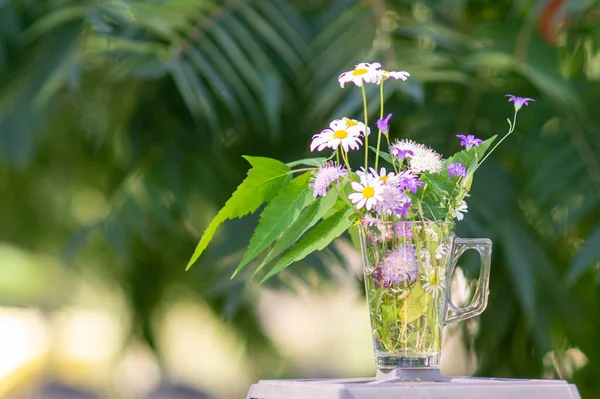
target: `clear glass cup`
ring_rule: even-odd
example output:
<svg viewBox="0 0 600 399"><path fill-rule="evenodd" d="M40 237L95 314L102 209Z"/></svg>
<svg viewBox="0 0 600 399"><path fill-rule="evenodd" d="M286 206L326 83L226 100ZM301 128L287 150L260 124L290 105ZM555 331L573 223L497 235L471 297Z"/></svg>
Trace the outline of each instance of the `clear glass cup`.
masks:
<svg viewBox="0 0 600 399"><path fill-rule="evenodd" d="M369 308L376 364L379 369L408 368L439 368L443 326L478 315L483 312L487 304L492 242L488 239L462 239L453 235L454 223L436 222L373 222L359 227L359 233L367 297ZM448 288L458 260L465 250L475 249L480 255L480 275L471 302L465 307L454 306Z"/></svg>

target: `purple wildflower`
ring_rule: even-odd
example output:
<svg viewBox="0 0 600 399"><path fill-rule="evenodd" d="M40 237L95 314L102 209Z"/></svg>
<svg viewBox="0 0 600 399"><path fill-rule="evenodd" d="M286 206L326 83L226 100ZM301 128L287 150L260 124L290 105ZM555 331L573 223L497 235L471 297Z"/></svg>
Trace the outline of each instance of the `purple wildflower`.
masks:
<svg viewBox="0 0 600 399"><path fill-rule="evenodd" d="M382 133L387 134L389 130L389 121L392 116L392 112L385 117L386 118L378 119L376 123L377 127Z"/></svg>
<svg viewBox="0 0 600 399"><path fill-rule="evenodd" d="M309 188L313 189L313 197L316 198L319 196L325 196L329 187L333 182L337 181L348 173L346 169L339 165L333 162L328 162L318 168L318 170L313 174L309 184Z"/></svg>
<svg viewBox="0 0 600 399"><path fill-rule="evenodd" d="M389 151L391 155L395 156L400 160L402 160L409 157L413 157L414 155L414 151L404 148L397 144L393 144L395 145L390 146Z"/></svg>
<svg viewBox="0 0 600 399"><path fill-rule="evenodd" d="M455 163L447 164L448 172L449 170L448 177L451 178L455 175L456 176L457 176L465 178L467 175L467 171L465 167L459 162Z"/></svg>
<svg viewBox="0 0 600 399"><path fill-rule="evenodd" d="M408 215L409 209L412 204L412 202L409 198L402 206L396 209L397 214L405 217Z"/></svg>
<svg viewBox="0 0 600 399"><path fill-rule="evenodd" d="M461 141L460 145L465 147L465 149L469 150L470 148L479 146L479 145L484 141L478 138L477 138L473 135L469 135L465 136L465 135L460 134L455 137L457 137L461 139Z"/></svg>
<svg viewBox="0 0 600 399"><path fill-rule="evenodd" d="M403 238L403 237L411 239L413 237L411 229L411 223L409 222L398 222L393 225L393 228L397 238Z"/></svg>
<svg viewBox="0 0 600 399"><path fill-rule="evenodd" d="M384 283L383 280L382 272L380 268L378 268L372 273L372 278L375 283L375 285L376 289L380 289L383 287L389 287L390 283Z"/></svg>
<svg viewBox="0 0 600 399"><path fill-rule="evenodd" d="M378 202L375 206L376 211L381 215L389 214L390 215L400 215L404 212L403 216L405 216L407 209L405 211L405 205L408 201L410 204L410 198L406 195L397 187L389 185L383 186L381 195L383 199L382 201Z"/></svg>
<svg viewBox="0 0 600 399"><path fill-rule="evenodd" d="M408 189L414 194L417 192L418 188L424 186L424 183L418 180L418 178L416 175L408 174L409 175L401 176L400 179L399 188L402 189Z"/></svg>
<svg viewBox="0 0 600 399"><path fill-rule="evenodd" d="M535 102L535 100L530 98L525 98L507 94L506 97L509 97L509 102L514 102L515 113L519 111L523 105L527 106L529 101Z"/></svg>
<svg viewBox="0 0 600 399"><path fill-rule="evenodd" d="M415 247L411 244L402 244L390 251L388 251L385 257L380 264L380 267L382 271L382 279L384 284L389 284L400 283L408 281L411 282L417 280L418 264Z"/></svg>

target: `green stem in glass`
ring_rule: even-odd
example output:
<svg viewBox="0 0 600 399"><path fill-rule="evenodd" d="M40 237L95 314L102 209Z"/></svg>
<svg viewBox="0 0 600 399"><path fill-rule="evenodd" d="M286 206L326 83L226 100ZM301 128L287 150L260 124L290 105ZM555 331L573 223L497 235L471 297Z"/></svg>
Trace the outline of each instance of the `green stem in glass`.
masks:
<svg viewBox="0 0 600 399"><path fill-rule="evenodd" d="M383 91L384 81L383 78L380 84L380 119L382 119L384 114L384 100ZM380 150L381 135L382 133L380 129L378 129L378 135L376 151L375 168L375 170L378 170L379 150Z"/></svg>

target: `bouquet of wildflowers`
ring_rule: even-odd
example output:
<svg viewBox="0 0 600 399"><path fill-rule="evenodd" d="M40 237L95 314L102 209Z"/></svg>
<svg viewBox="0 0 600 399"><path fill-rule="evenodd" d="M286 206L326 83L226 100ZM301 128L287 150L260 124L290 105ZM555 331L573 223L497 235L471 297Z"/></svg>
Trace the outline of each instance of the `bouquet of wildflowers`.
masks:
<svg viewBox="0 0 600 399"><path fill-rule="evenodd" d="M235 191L204 232L189 263L188 268L198 259L222 222L252 213L266 203L248 247L234 275L258 257L260 261L255 273L268 267L263 281L310 254L323 249L344 232L363 225L371 241L386 243L410 233L388 224L396 221L417 222L451 222L455 219L461 220L467 209L466 199L471 185L473 174L495 148L514 131L518 111L532 99L509 95L509 101L514 102L514 114L507 134L488 152L496 137L483 141L470 134L457 135L463 150L446 159L426 145L405 139L391 141L389 129L391 114L384 116L383 85L388 81L406 81L411 75L407 72L386 71L379 63L360 63L352 70L342 73L338 78L341 88L350 83L361 89L364 108L364 121L347 118L333 120L327 128L313 137L309 150L325 155L284 164L274 159L245 156L251 167L246 178ZM365 84L379 85L380 93L379 114L374 135L369 126ZM348 154L352 151L364 151L364 163L358 167L351 165ZM413 282L417 280L416 270L406 270L404 281ZM400 282L380 275L380 284L389 285ZM445 250L436 247L438 256Z"/></svg>

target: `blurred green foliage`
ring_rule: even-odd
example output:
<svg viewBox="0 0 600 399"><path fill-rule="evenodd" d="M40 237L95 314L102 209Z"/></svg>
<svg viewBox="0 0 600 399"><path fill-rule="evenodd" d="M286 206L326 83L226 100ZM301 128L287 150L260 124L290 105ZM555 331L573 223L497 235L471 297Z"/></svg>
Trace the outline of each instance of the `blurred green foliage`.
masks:
<svg viewBox="0 0 600 399"><path fill-rule="evenodd" d="M267 368L277 356L258 324L252 286L243 275L229 279L245 248L256 218L229 222L190 273L183 271L200 234L249 168L240 155L268 156L287 161L308 156L309 138L338 116L361 117L360 96L350 87L340 90L336 77L361 61L380 61L387 69L411 71L411 80L386 90L387 109L393 112L392 136L413 138L449 155L458 149L457 133L473 133L484 139L503 132L512 107L503 96L508 93L537 99L521 113L516 133L491 157L475 178L466 219L458 227L459 235L492 238L494 246L490 301L476 332L467 335L477 354L479 375L513 377L571 377L585 398L600 395L597 371L600 366L600 269L600 12L597 1L487 0L390 1L195 0L0 0L0 239L37 252L62 253L65 263L78 268L91 268L122 287L129 300L135 322L133 330L153 345L155 338L151 320L172 285L188 287L240 331L267 378L275 370ZM283 274L304 277L312 270L328 278L325 258L314 255L304 266L296 265ZM572 376L564 374L567 348L580 348L589 362ZM554 349L556 355L551 363L546 354Z"/></svg>

